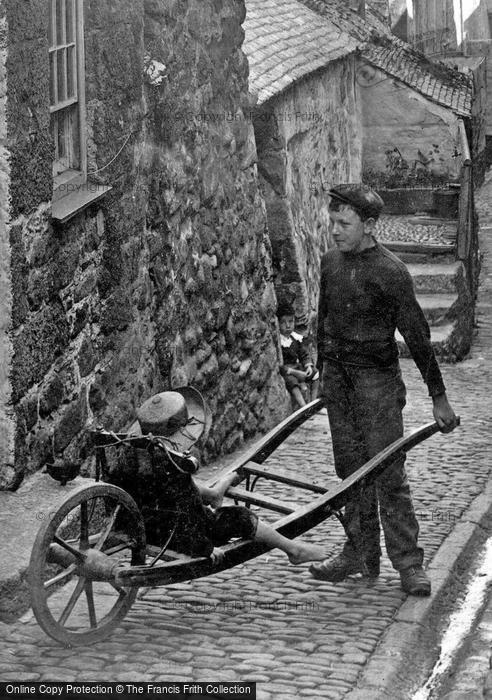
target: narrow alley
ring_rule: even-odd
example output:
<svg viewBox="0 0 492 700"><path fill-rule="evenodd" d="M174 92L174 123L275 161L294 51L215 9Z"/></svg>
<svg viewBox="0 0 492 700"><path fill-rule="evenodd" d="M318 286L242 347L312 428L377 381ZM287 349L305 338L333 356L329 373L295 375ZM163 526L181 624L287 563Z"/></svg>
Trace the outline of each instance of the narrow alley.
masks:
<svg viewBox="0 0 492 700"><path fill-rule="evenodd" d="M27 697L29 683L253 683L257 700L488 700L492 699L491 590L482 591L475 618L437 685L426 687L440 658L441 644L480 566L478 559L492 536L492 205L490 58L492 3L478 0L459 4L435 0L433 16L424 2L321 0L77 0L0 0L0 698ZM216 574L159 587L142 587L126 617L106 639L75 648L65 647L44 634L30 606L29 559L36 532L51 519L62 501L100 476L89 431L103 428L116 443L134 427L140 406L160 392L196 388L212 411L187 422L186 446L171 441L165 455L202 463L198 477L208 482L293 412L284 376L278 308L288 305L314 374L321 258L333 245L329 190L338 183L364 181L378 191L387 206L375 227L375 237L408 266L459 426L447 435L439 432L409 451L406 465L432 592L428 598L405 594L384 549L379 578L350 575L338 584L313 578L306 563L293 566L277 548ZM309 503L310 495L287 482L305 480L320 494L337 486L327 412L324 407L284 441L264 465L287 479L261 486L266 504L281 500L275 512L254 504L251 510L267 522ZM428 391L400 333L395 333L406 388L405 435L434 420ZM307 531L303 539L326 548L326 559L337 553L345 537L341 523L333 516ZM127 592L112 582L100 595L110 602ZM54 601L65 592L56 573ZM74 473L55 481L58 466ZM98 550L86 531L87 549ZM87 593L90 624L95 616Z"/></svg>

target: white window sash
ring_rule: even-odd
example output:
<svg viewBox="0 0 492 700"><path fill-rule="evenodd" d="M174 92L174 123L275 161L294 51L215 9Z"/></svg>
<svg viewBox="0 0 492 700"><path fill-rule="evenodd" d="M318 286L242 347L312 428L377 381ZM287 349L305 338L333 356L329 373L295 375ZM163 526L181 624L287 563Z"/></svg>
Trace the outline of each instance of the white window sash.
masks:
<svg viewBox="0 0 492 700"><path fill-rule="evenodd" d="M66 23L67 19L66 2L72 0L63 0L59 5L61 15L57 27L56 16L56 0L51 5L51 22L52 44L49 49L52 72L50 76L52 96L52 103L50 107L54 125L53 137L55 142L54 184L53 201L64 195L60 185L74 180L85 181L87 176L86 117L85 90L84 17L83 0L73 0L72 41L67 41ZM70 117L67 110L76 106L76 113L72 118L77 120L78 132L78 144L75 143L75 136L70 134ZM58 148L60 135L59 130L61 120L65 120L63 130L67 160L60 156ZM77 147L78 170L74 170L71 166L69 153ZM68 92L70 81L73 94L70 98ZM59 66L63 74L59 76ZM70 60L70 49L72 49L72 57Z"/></svg>

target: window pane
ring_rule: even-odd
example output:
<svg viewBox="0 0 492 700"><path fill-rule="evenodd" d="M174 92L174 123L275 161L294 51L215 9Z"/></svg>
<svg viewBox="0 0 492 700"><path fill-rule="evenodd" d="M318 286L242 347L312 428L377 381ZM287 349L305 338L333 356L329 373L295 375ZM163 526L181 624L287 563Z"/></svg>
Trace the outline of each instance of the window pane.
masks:
<svg viewBox="0 0 492 700"><path fill-rule="evenodd" d="M57 89L56 66L56 52L51 52L49 56L50 64L50 105L56 104L57 98Z"/></svg>
<svg viewBox="0 0 492 700"><path fill-rule="evenodd" d="M77 93L76 68L77 70L76 61L76 50L74 46L67 48L67 97L70 98L75 97Z"/></svg>
<svg viewBox="0 0 492 700"><path fill-rule="evenodd" d="M66 43L70 43L75 41L75 30L74 22L75 18L74 9L74 0L66 0Z"/></svg>
<svg viewBox="0 0 492 700"><path fill-rule="evenodd" d="M80 139L78 117L78 107L74 105L57 112L52 115L52 131L55 141L55 159L53 167L53 171L54 177L68 169L78 170L81 166L80 161Z"/></svg>
<svg viewBox="0 0 492 700"><path fill-rule="evenodd" d="M58 147L57 124L57 113L51 113L51 122L50 126L53 137L55 153L54 152L55 161L57 160L58 154Z"/></svg>
<svg viewBox="0 0 492 700"><path fill-rule="evenodd" d="M64 167L67 168L68 164L66 160L67 154L67 139L68 135L67 130L67 126L68 126L66 118L65 111L57 112L57 151L58 159L63 162Z"/></svg>
<svg viewBox="0 0 492 700"><path fill-rule="evenodd" d="M64 10L65 0L56 0L56 17L57 39L57 44L62 46L65 42L65 14Z"/></svg>
<svg viewBox="0 0 492 700"><path fill-rule="evenodd" d="M66 49L61 49L56 52L57 56L57 82L58 98L58 102L62 102L67 99L66 88Z"/></svg>
<svg viewBox="0 0 492 700"><path fill-rule="evenodd" d="M73 105L67 110L69 115L70 125L70 154L69 158L70 164L70 168L77 170L81 168L80 153L80 137L79 114L79 109L77 105Z"/></svg>

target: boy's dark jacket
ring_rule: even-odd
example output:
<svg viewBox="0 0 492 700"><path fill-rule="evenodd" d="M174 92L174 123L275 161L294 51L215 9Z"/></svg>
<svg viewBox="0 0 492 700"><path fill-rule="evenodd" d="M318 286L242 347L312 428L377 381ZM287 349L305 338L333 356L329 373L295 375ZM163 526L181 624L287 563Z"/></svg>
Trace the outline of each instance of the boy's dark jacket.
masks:
<svg viewBox="0 0 492 700"><path fill-rule="evenodd" d="M445 388L430 338L430 329L423 312L417 301L411 276L405 265L382 245L376 242L375 246L353 254L340 252L336 247L329 250L322 258L318 320L318 362L329 360L362 366L377 367L389 366L398 361L398 349L395 337L395 329L400 331L429 390L431 396L443 393Z"/></svg>

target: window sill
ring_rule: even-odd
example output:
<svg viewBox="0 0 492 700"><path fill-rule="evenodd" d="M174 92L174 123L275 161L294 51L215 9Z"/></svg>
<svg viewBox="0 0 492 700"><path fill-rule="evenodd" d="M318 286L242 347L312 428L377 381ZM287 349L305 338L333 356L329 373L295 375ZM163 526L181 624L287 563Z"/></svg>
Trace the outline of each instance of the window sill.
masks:
<svg viewBox="0 0 492 700"><path fill-rule="evenodd" d="M64 195L53 198L51 215L52 219L60 223L66 222L88 207L104 197L112 188L111 186L102 185L88 181L88 182L77 184L67 184L65 187L67 191Z"/></svg>

